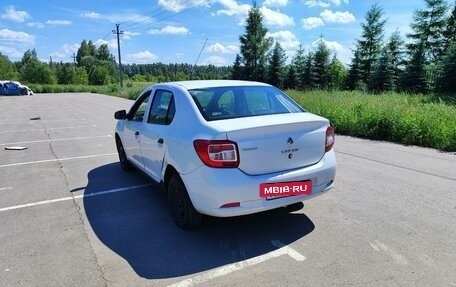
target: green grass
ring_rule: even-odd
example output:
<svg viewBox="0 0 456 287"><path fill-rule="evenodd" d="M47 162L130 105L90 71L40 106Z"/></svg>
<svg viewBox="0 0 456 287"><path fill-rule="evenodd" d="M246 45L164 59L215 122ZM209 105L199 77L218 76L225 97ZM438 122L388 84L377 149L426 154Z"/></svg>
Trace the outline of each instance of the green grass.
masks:
<svg viewBox="0 0 456 287"><path fill-rule="evenodd" d="M409 95L394 93L375 95L365 94L361 92L336 92L318 91L302 92L290 90L286 92L310 112L315 113L330 119L335 128L336 133L358 137L395 142L407 145L415 145L434 148L446 151L456 151L456 106L436 101L430 97L418 95Z"/></svg>

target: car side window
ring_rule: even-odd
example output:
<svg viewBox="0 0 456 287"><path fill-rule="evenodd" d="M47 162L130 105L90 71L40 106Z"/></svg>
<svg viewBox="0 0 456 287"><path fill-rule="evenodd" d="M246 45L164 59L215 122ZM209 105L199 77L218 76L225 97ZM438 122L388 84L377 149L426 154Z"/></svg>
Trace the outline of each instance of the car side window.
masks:
<svg viewBox="0 0 456 287"><path fill-rule="evenodd" d="M173 94L169 91L163 90L156 90L152 103L150 112L149 114L148 123L160 124L165 125L169 125L172 121L174 117L175 113L175 107Z"/></svg>
<svg viewBox="0 0 456 287"><path fill-rule="evenodd" d="M148 91L141 95L139 99L131 109L128 115L129 120L134 121L141 122L143 121L146 110L147 105L150 97L151 91Z"/></svg>

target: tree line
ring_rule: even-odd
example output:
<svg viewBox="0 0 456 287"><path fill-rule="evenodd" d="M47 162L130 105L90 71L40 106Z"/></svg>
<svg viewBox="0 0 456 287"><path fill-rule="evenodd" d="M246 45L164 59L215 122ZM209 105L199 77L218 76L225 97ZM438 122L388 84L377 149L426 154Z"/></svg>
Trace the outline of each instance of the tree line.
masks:
<svg viewBox="0 0 456 287"><path fill-rule="evenodd" d="M119 70L114 57L110 52L107 44L103 44L98 47L91 41L83 40L74 57L74 62L53 62L51 58L49 63L42 62L38 59L37 54L35 49L26 51L21 60L13 63L5 56L0 53L0 79L9 80L17 80L29 84L94 85L105 85L119 83ZM228 79L231 71L231 67L217 67L213 65L198 66L189 64L174 64L155 63L151 64L130 64L122 65L122 72L129 79L133 81L146 82L160 82L184 80L197 79Z"/></svg>
<svg viewBox="0 0 456 287"><path fill-rule="evenodd" d="M246 19L245 33L239 37L240 45L240 52L236 57L232 66L218 67L212 65L202 66L187 64L169 64L159 63L122 65L122 71L130 80L139 81L158 82L197 79L239 79L266 82L284 89L313 90L315 89L356 90L375 92L395 91L415 93L439 92L455 96L456 90L456 2L450 7L445 0L424 0L425 8L415 11L410 32L404 38L397 30L385 40L385 26L387 22L383 9L379 4L372 5L365 15L364 20L361 24L361 36L355 40L352 59L346 67L327 46L322 35L314 49L306 51L301 44L289 62L283 47L268 36L268 30L263 23L263 16L255 2ZM119 75L118 66L106 43L96 47L92 41L83 40L75 56L73 63L53 63L51 58L49 64L39 61L35 50L27 50L20 61L14 63L0 53L0 78L19 80L26 83L49 84L76 84L105 85L118 82Z"/></svg>
<svg viewBox="0 0 456 287"><path fill-rule="evenodd" d="M437 92L442 93L456 93L456 3L451 7L443 0L424 0L425 8L415 11L413 21L410 25L412 32L406 35L406 42L397 30L384 41L386 20L382 6L378 4L372 5L365 15L364 21L361 25L362 31L360 38L356 39L350 64L347 68L338 60L336 54L327 47L322 36L315 49L306 51L300 46L288 65L285 52L279 43L267 36L268 29L262 24L263 17L260 10L256 5L249 11L244 34L240 36L240 53L236 57L233 65L231 78L253 80L267 82L282 88L303 90L320 89L358 90L374 92L397 91L415 93Z"/></svg>

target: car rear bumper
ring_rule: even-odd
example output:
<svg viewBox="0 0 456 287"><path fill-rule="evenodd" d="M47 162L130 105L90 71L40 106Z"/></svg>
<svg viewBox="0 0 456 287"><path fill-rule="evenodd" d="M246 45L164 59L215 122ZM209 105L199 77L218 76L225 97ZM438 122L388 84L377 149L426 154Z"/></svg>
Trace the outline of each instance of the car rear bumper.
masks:
<svg viewBox="0 0 456 287"><path fill-rule="evenodd" d="M216 169L205 166L202 166L189 174L181 175L183 181L188 191L189 195L196 210L203 214L219 217L226 217L250 214L277 208L306 200L322 194L332 188L336 172L336 158L333 150L326 154L317 164L308 167L282 172L263 175L252 176L244 173L238 169ZM278 198L271 200L267 200L259 196L259 187L261 183L289 182L296 181L303 181L306 180L312 180L312 195L307 195L293 196ZM236 207L222 208L224 204L239 202L240 206Z"/></svg>

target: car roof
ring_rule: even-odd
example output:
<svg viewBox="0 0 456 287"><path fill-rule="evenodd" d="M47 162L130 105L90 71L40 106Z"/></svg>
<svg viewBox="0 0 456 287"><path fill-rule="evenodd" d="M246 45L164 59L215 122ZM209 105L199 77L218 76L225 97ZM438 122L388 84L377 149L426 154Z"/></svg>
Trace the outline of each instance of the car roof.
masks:
<svg viewBox="0 0 456 287"><path fill-rule="evenodd" d="M182 81L163 83L164 84L172 85L176 86L180 86L187 90L196 89L208 88L221 87L244 86L270 86L269 84L258 82L251 81L231 80L194 80L192 81Z"/></svg>

